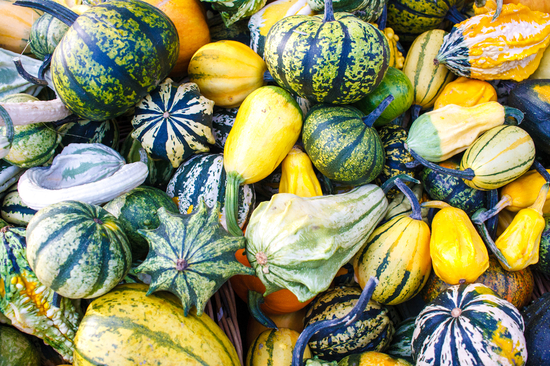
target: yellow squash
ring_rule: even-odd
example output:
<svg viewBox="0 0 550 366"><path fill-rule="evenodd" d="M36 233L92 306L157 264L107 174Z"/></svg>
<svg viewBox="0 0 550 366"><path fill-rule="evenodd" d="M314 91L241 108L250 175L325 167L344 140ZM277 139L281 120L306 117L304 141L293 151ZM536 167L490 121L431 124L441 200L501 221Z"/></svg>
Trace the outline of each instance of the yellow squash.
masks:
<svg viewBox="0 0 550 366"><path fill-rule="evenodd" d="M257 89L246 97L239 109L232 128L225 143L224 150L224 166L227 176L225 204L228 231L234 235L243 235L237 223L238 187L242 184L250 184L255 183L265 178L272 173L287 155L295 144L301 132L303 119L302 111L292 95L280 87L274 86L264 86Z"/></svg>
<svg viewBox="0 0 550 366"><path fill-rule="evenodd" d="M508 195L512 201L511 205L507 206L506 210L513 212L517 212L534 204L541 189L546 182L546 180L537 171L533 169L524 174L520 177L503 187L500 193L501 197ZM550 194L548 194L541 212L545 214L550 213ZM550 168L546 171L550 173Z"/></svg>
<svg viewBox="0 0 550 366"><path fill-rule="evenodd" d="M281 170L282 170L279 188L279 193L290 193L295 194L301 197L311 197L323 195L320 183L313 168L313 165L309 157L300 147L296 145L292 149L281 163Z"/></svg>
<svg viewBox="0 0 550 366"><path fill-rule="evenodd" d="M284 366L291 365L292 361L293 352L300 333L294 330L286 328L281 328L277 329L268 329L261 333L254 341L248 350L246 359L245 366ZM312 357L310 349L306 346L303 357L306 359Z"/></svg>
<svg viewBox="0 0 550 366"><path fill-rule="evenodd" d="M447 84L439 96L435 99L434 110L450 104L454 104L464 107L470 107L487 102L493 101L497 102L497 94L495 88L489 83L485 81L467 78L462 76Z"/></svg>

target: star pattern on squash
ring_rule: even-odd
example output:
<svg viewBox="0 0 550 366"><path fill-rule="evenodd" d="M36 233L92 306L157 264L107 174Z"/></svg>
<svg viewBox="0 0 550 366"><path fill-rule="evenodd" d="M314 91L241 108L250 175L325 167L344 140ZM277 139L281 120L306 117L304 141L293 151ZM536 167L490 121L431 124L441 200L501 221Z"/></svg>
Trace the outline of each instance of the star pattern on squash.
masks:
<svg viewBox="0 0 550 366"><path fill-rule="evenodd" d="M191 307L195 306L198 316L202 314L208 300L231 276L238 274L254 274L254 270L239 263L235 256L235 252L245 246L245 238L232 236L222 227L219 221L220 203L210 209L201 198L196 210L189 214L176 214L167 212L164 208L159 208L158 213L161 224L156 230L137 230L148 241L150 249L145 261L137 268L136 272L151 275L151 283L147 295L157 291L169 291L180 298L186 317Z"/></svg>

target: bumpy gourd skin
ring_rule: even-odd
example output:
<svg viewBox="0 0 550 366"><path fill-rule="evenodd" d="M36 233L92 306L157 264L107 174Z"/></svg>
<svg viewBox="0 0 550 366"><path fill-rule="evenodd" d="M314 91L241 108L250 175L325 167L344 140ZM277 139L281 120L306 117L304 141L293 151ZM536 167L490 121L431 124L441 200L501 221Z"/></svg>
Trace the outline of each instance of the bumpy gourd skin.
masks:
<svg viewBox="0 0 550 366"><path fill-rule="evenodd" d="M73 358L74 345L73 340L81 318L81 314L69 298L61 298L59 306L54 305L54 291L46 287L38 280L28 264L25 254L25 229L19 228L5 227L0 230L0 238L3 242L0 246L0 311L11 321L12 325L21 331L35 336L42 339L62 355L65 360L72 362Z"/></svg>
<svg viewBox="0 0 550 366"><path fill-rule="evenodd" d="M449 104L456 104L464 107L468 107L492 101L497 102L497 94L495 88L489 83L486 81L460 77L446 85L441 93L435 100L434 109L438 109Z"/></svg>

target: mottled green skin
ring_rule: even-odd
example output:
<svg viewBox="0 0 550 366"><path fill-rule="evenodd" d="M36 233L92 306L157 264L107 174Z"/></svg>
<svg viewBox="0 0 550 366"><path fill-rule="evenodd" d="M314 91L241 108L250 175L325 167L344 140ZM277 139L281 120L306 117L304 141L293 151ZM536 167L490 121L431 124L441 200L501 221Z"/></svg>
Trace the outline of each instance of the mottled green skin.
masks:
<svg viewBox="0 0 550 366"><path fill-rule="evenodd" d="M76 201L65 201L50 205L38 211L27 226L27 259L39 279L46 285L61 295L72 298L95 298L107 292L119 283L130 270L132 258L128 240L117 219L102 207Z"/></svg>
<svg viewBox="0 0 550 366"><path fill-rule="evenodd" d="M409 317L401 322L396 328L396 331L392 338L391 343L385 351L389 355L407 360L409 362L414 364L414 361L412 357L411 341L415 326L415 317Z"/></svg>
<svg viewBox="0 0 550 366"><path fill-rule="evenodd" d="M138 233L138 230L154 230L160 225L160 221L157 215L157 211L161 206L173 213L178 213L178 207L165 192L153 187L143 186L139 186L107 203L103 208L116 217L119 221L123 230L128 238L132 253L133 260L144 258L149 250L149 245L143 236Z"/></svg>
<svg viewBox="0 0 550 366"><path fill-rule="evenodd" d="M59 127L57 131L62 138L58 150L59 151L71 143L100 143L115 149L118 147L119 139L119 132L117 120L111 119L113 120L99 121L82 120L65 124Z"/></svg>
<svg viewBox="0 0 550 366"><path fill-rule="evenodd" d="M370 114L387 96L392 95L394 99L376 120L373 126L377 128L386 125L409 109L413 103L414 99L414 89L411 82L404 72L394 67L389 67L387 72L381 83L371 92L353 105L366 114Z"/></svg>
<svg viewBox="0 0 550 366"><path fill-rule="evenodd" d="M399 37L401 42L412 42L417 36L426 31L438 28L453 5L460 11L464 6L464 0L388 0L388 4L387 26L392 28Z"/></svg>
<svg viewBox="0 0 550 366"><path fill-rule="evenodd" d="M12 327L6 326L0 326L0 366L40 366L41 364L40 356L37 350L27 338L23 334Z"/></svg>
<svg viewBox="0 0 550 366"><path fill-rule="evenodd" d="M366 307L355 322L337 330L322 330L316 333L310 338L308 345L313 354L326 361L338 360L351 354L367 351L380 351L387 347L394 333L394 326L389 317L388 309L374 301L369 301ZM304 319L304 327L319 321L340 318L347 314L357 302L361 294L361 288L357 286L339 286L330 289L318 295L310 305Z"/></svg>
<svg viewBox="0 0 550 366"><path fill-rule="evenodd" d="M15 132L14 138L8 155L3 159L14 165L23 168L28 168L38 166L46 163L54 154L58 145L61 140L61 136L50 125L43 123L30 124L19 126L14 126ZM5 127L0 127L0 135L4 134Z"/></svg>
<svg viewBox="0 0 550 366"><path fill-rule="evenodd" d="M389 65L390 50L387 39L382 32L372 25L361 20L349 13L335 13L336 20L324 22L322 15L312 16L295 15L284 18L273 25L268 34L265 45L264 56L269 72L279 85L312 102L344 104L354 103L368 94L381 82Z"/></svg>
<svg viewBox="0 0 550 366"><path fill-rule="evenodd" d="M150 249L145 261L136 269L136 273L143 273L151 276L151 282L148 294L158 291L168 291L179 297L182 303L185 316L189 313L191 307L195 307L198 317L202 314L209 299L231 276L238 274L254 275L254 270L241 264L235 257L235 252L239 249L244 248L245 241L244 237L235 237L226 232L219 222L220 205L210 209L202 200L198 207L190 214L171 214L161 207L158 211L160 226L155 230L138 230L149 242Z"/></svg>
<svg viewBox="0 0 550 366"><path fill-rule="evenodd" d="M545 227L543 232L541 238L539 249L539 261L531 266L535 270L550 276L550 216L545 216Z"/></svg>
<svg viewBox="0 0 550 366"><path fill-rule="evenodd" d="M356 108L349 106L336 106L325 104L320 104L313 107L306 116L303 127L302 136L304 147L314 166L324 175L330 179L342 183L347 183L351 185L359 185L371 182L382 172L385 160L384 150L379 136L375 129L365 125L361 119L364 115Z"/></svg>
<svg viewBox="0 0 550 366"><path fill-rule="evenodd" d="M33 54L42 61L48 55L52 54L69 27L60 20L49 14L45 13L33 23L29 37L30 41L30 47Z"/></svg>
<svg viewBox="0 0 550 366"><path fill-rule="evenodd" d="M133 0L112 0L93 7L78 18L65 35L54 51L51 64L52 78L56 91L67 107L81 118L99 121L110 119L122 114L137 103L166 77L173 67L178 56L179 44L178 34L172 21L162 12L153 6L141 1Z"/></svg>
<svg viewBox="0 0 550 366"><path fill-rule="evenodd" d="M43 339L45 343L51 346L68 361L72 361L74 346L73 341L82 315L80 311L70 299L61 297L59 307L53 306L54 291L43 285L38 279L30 267L26 257L25 228L5 228L0 231L1 242L0 249L0 311L10 320L12 325L21 331ZM41 291L37 295L37 289Z"/></svg>
<svg viewBox="0 0 550 366"><path fill-rule="evenodd" d="M335 12L350 12L361 11L362 13L361 19L365 21L374 21L379 18L387 1L388 0L335 0L331 3ZM311 8L313 10L318 13L323 12L325 4L324 0L308 0L307 2Z"/></svg>
<svg viewBox="0 0 550 366"><path fill-rule="evenodd" d="M211 3L212 8L218 12L221 16L225 26L227 28L231 27L235 23L241 20L245 20L257 12L267 4L267 0L231 0L227 1L211 0L202 0L205 2Z"/></svg>
<svg viewBox="0 0 550 366"><path fill-rule="evenodd" d="M19 193L17 189L17 184L14 184L6 193L3 199L2 204L0 208L0 214L2 218L9 224L17 226L26 227L28 223L32 218L36 212L36 210L32 209L23 203L20 197Z"/></svg>

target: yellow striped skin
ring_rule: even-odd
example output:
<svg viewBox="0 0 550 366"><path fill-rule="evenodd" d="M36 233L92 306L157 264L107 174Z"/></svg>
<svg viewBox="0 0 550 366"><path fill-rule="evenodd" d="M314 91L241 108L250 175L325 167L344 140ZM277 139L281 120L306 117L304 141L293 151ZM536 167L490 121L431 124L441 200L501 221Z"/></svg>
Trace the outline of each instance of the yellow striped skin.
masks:
<svg viewBox="0 0 550 366"><path fill-rule="evenodd" d="M273 86L265 86L255 90L244 101L240 107L231 130L227 138L224 148L224 167L228 175L237 173L242 179L241 184L249 184L257 182L263 179L273 172L291 150L298 138L302 128L302 111L290 93L279 87Z"/></svg>
<svg viewBox="0 0 550 366"><path fill-rule="evenodd" d="M415 296L421 289L428 279L431 269L430 246L430 227L423 221L413 219L407 215L400 215L378 227L370 236L365 246L359 251L354 260L354 270L357 280L363 289L371 275L377 277L381 283L376 288L372 296L373 300L386 305L397 305Z"/></svg>
<svg viewBox="0 0 550 366"><path fill-rule="evenodd" d="M295 194L301 197L307 197L322 196L323 194L320 183L313 169L313 165L308 155L298 146L294 146L287 156L281 163L281 177L279 187L279 193L290 193Z"/></svg>
<svg viewBox="0 0 550 366"><path fill-rule="evenodd" d="M141 284L125 284L117 287L105 295L94 300L88 308L75 337L75 349L73 366L104 365L128 366L143 365L216 365L223 366L240 365L235 348L220 328L205 314L198 318L193 311L184 317L181 303L177 297L165 292L146 296L148 286Z"/></svg>
<svg viewBox="0 0 550 366"><path fill-rule="evenodd" d="M409 77L414 89L414 100L413 104L420 105L423 109L427 109L433 106L437 97L443 89L445 85L455 79L455 75L444 65L435 65L433 61L437 55L439 49L447 32L438 29L434 29L423 33L414 40L407 54L402 71Z"/></svg>
<svg viewBox="0 0 550 366"><path fill-rule="evenodd" d="M296 343L300 334L294 330L286 328L280 328L278 329L268 329L261 333L254 341L248 351L245 366L287 366L291 364L293 351ZM304 351L303 359L307 359L312 357L310 349L307 345Z"/></svg>

